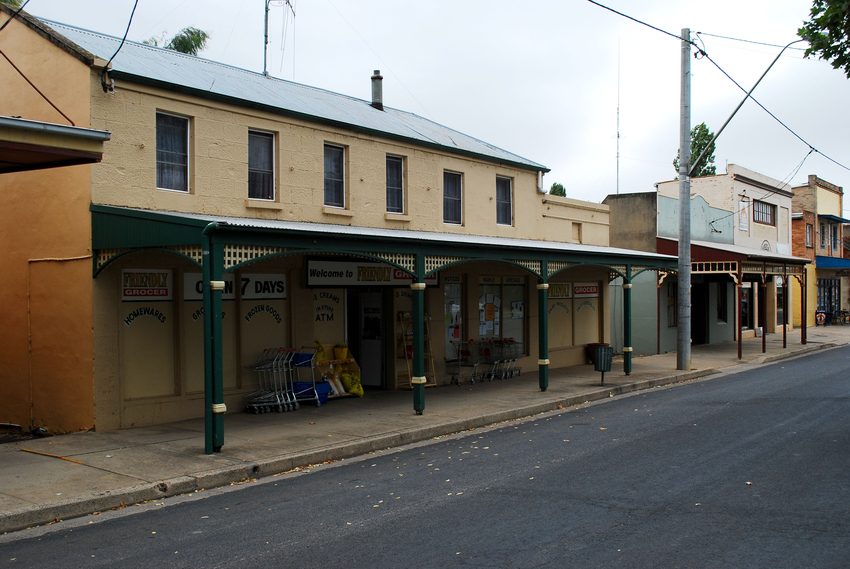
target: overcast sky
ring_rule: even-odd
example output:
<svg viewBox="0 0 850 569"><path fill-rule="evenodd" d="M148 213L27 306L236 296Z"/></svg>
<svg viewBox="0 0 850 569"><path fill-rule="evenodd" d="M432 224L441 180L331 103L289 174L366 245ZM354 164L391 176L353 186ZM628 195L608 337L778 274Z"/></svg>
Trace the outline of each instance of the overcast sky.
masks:
<svg viewBox="0 0 850 569"><path fill-rule="evenodd" d="M651 191L654 183L675 178L672 162L678 148L680 73L680 41L582 0L535 0L507 2L496 0L292 0L296 16L280 1L271 2L268 67L273 76L370 100L370 75L378 68L384 77L384 105L421 115L549 167L543 185L562 182L569 197L597 202L618 189L617 120L619 107L619 191L623 193ZM720 174L730 162L798 186L810 173L850 190L850 171L813 152L798 169L811 147L850 168L850 80L823 60L802 58L802 51L788 49L754 92L754 97L803 139L804 143L749 100L718 139L715 161ZM744 88L750 89L781 49L716 36L780 45L796 40L796 31L808 16L812 0L641 0L608 0L601 3L675 35L688 26L711 58ZM201 28L212 35L202 57L258 72L263 71L263 0L140 0L127 38L138 42L156 35L169 37L187 25ZM31 0L25 9L34 15L119 37L123 36L135 0ZM707 59L692 59L692 125L704 121L716 132L745 95ZM845 200L844 217L850 217L850 200Z"/></svg>

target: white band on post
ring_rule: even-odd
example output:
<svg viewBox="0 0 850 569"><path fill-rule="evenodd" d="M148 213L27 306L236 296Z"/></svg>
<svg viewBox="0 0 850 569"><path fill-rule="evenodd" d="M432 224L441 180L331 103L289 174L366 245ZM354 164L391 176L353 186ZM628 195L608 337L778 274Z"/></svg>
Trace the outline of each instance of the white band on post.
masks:
<svg viewBox="0 0 850 569"><path fill-rule="evenodd" d="M225 281L212 281L211 279L210 283L210 287L212 291L223 291L225 288Z"/></svg>
<svg viewBox="0 0 850 569"><path fill-rule="evenodd" d="M412 283L409 287L413 290L423 290L427 287L425 283Z"/></svg>
<svg viewBox="0 0 850 569"><path fill-rule="evenodd" d="M632 284L630 283L626 283L622 285L622 288L626 289L630 289L632 288Z"/></svg>
<svg viewBox="0 0 850 569"><path fill-rule="evenodd" d="M212 407L212 412L215 414L221 414L226 413L227 409L226 404L222 403L220 404L213 404Z"/></svg>
<svg viewBox="0 0 850 569"><path fill-rule="evenodd" d="M540 359L537 361L538 365L550 365L550 360L548 359Z"/></svg>
<svg viewBox="0 0 850 569"><path fill-rule="evenodd" d="M549 284L547 283L541 283L543 284L538 284L536 285L538 290L548 290L549 286Z"/></svg>
<svg viewBox="0 0 850 569"><path fill-rule="evenodd" d="M414 384L425 384L427 381L426 377L412 377L411 379L411 383Z"/></svg>
<svg viewBox="0 0 850 569"><path fill-rule="evenodd" d="M631 347L624 347L623 350L625 352L633 352L633 348Z"/></svg>

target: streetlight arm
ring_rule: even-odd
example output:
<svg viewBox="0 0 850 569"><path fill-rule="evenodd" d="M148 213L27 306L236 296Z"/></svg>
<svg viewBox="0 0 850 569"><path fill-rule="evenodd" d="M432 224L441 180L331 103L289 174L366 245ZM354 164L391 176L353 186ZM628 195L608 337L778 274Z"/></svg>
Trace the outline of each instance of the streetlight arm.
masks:
<svg viewBox="0 0 850 569"><path fill-rule="evenodd" d="M787 48L794 44L806 40L800 39L789 43L784 47L750 90L729 117L715 134L708 144L703 150L696 160L692 162L688 175L690 177L702 160L708 153L714 143L724 129L742 106L751 95L751 94L768 72L778 60Z"/></svg>

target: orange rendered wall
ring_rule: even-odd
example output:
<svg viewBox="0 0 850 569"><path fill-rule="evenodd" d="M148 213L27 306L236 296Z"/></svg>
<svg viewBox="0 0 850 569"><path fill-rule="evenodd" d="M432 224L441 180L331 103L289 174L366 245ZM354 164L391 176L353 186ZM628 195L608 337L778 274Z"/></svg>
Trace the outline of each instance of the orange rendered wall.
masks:
<svg viewBox="0 0 850 569"><path fill-rule="evenodd" d="M91 166L80 166L0 175L0 335L0 422L20 424L25 428L40 426L57 433L94 427L92 340L92 301L90 204ZM90 67L15 20L0 35L0 48L52 102L74 121L77 126L90 126ZM4 59L0 59L0 83L3 87L2 114L69 125Z"/></svg>

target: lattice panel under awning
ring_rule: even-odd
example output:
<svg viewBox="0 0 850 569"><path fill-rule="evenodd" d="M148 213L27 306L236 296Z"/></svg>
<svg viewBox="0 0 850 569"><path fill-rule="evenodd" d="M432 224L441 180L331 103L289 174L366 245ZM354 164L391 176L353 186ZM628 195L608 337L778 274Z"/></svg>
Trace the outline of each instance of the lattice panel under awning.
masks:
<svg viewBox="0 0 850 569"><path fill-rule="evenodd" d="M442 267L467 260L468 258L464 257L437 255L425 255L425 270L426 274L430 273Z"/></svg>
<svg viewBox="0 0 850 569"><path fill-rule="evenodd" d="M101 249L97 251L96 262L96 269L98 272L106 265L119 256L132 251L143 251L152 249L108 248L110 249ZM202 247L188 245L186 246L175 246L153 249L162 251L165 250L172 251L188 258L200 265L202 264Z"/></svg>
<svg viewBox="0 0 850 569"><path fill-rule="evenodd" d="M537 275L540 275L542 265L540 261L520 260L512 260L508 259L508 261L516 264L520 266L524 267L532 272Z"/></svg>
<svg viewBox="0 0 850 569"><path fill-rule="evenodd" d="M551 261L547 264L550 276L554 274L570 267L578 264L578 263L555 261Z"/></svg>
<svg viewBox="0 0 850 569"><path fill-rule="evenodd" d="M691 274L737 274L738 268L738 261L721 261L719 262L692 262L691 267Z"/></svg>
<svg viewBox="0 0 850 569"><path fill-rule="evenodd" d="M191 245L185 246L174 246L167 248L179 253L191 259L200 265L203 259L203 250L201 246Z"/></svg>
<svg viewBox="0 0 850 569"><path fill-rule="evenodd" d="M393 253L373 252L368 254L376 257L401 267L413 274L415 270L415 255L403 253Z"/></svg>
<svg viewBox="0 0 850 569"><path fill-rule="evenodd" d="M644 271L650 270L654 270L654 268L653 267L645 266L633 266L635 265L631 266L631 273L630 278L633 278L640 273Z"/></svg>
<svg viewBox="0 0 850 569"><path fill-rule="evenodd" d="M97 251L96 264L96 268L98 271L104 266L108 263L114 258L129 250L127 249L103 249Z"/></svg>
<svg viewBox="0 0 850 569"><path fill-rule="evenodd" d="M280 247L224 244L224 269L227 270L241 264L257 260L264 257L289 251L291 249Z"/></svg>
<svg viewBox="0 0 850 569"><path fill-rule="evenodd" d="M610 269L619 273L621 273L617 276L623 276L627 274L626 267L626 265L618 264L609 264L605 266Z"/></svg>

